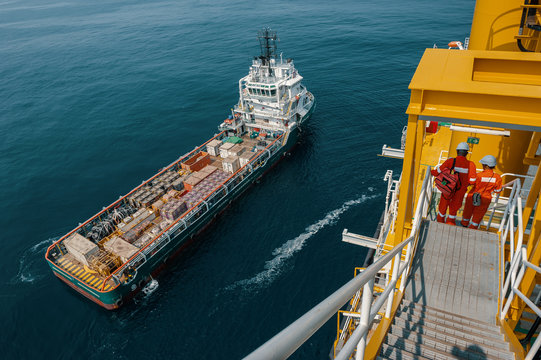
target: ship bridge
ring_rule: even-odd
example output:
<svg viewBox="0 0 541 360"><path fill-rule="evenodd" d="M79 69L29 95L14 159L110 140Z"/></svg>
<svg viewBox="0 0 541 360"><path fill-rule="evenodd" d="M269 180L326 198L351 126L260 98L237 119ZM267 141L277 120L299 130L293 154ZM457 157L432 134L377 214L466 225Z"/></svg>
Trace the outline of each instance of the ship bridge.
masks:
<svg viewBox="0 0 541 360"><path fill-rule="evenodd" d="M537 52L498 51L478 46L474 50L426 49L409 87L411 92L402 173L398 180L388 171L385 177L388 183L385 211L376 236L359 235L344 229L343 241L370 248L374 255L374 263L355 269L355 277L247 357L247 359L279 359L288 357L327 321L337 314L337 338L329 353L332 359L457 359L534 359L540 355L541 339L538 335L541 322L541 212L538 205L541 186L541 54ZM435 222L440 193L435 187L430 169L455 155L455 149L460 142L467 142L471 148L467 157L479 167L479 160L489 153L497 158L495 171L502 176L503 191L495 196L478 230ZM478 1L478 8L497 7L493 2ZM541 9L540 5L528 4L526 9ZM480 44L477 37L471 44Z"/></svg>

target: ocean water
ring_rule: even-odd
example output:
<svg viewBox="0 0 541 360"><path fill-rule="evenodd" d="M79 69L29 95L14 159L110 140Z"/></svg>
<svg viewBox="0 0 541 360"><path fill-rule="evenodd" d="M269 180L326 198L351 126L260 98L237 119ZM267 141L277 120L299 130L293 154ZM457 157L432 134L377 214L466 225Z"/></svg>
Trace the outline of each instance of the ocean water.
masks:
<svg viewBox="0 0 541 360"><path fill-rule="evenodd" d="M400 173L401 162L376 156L384 143L398 148L409 97L408 83L425 48L468 37L474 1L435 2L423 0L406 2L340 1L160 1L106 0L97 2L16 0L0 2L0 240L3 248L0 263L0 347L4 359L132 359L165 358L190 359L237 359L243 357L352 278L354 267L362 264L366 250L341 242L342 229L372 236L383 209L386 185L382 180L387 169ZM211 137L238 98L238 79L246 74L252 57L260 53L255 33L264 25L279 32L279 52L293 58L306 86L317 97L317 108L294 151L229 208L184 253L133 302L118 311L107 312L75 292L52 275L44 259L45 249L54 241L167 164ZM292 356L296 359L326 359L337 332L334 318Z"/></svg>

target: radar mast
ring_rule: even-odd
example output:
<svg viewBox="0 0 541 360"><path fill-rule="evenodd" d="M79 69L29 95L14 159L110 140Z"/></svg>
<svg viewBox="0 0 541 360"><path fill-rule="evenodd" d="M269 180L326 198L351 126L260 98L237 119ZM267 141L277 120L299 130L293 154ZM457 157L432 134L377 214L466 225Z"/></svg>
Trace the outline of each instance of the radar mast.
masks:
<svg viewBox="0 0 541 360"><path fill-rule="evenodd" d="M280 40L277 37L276 31L274 31L269 28L264 28L258 32L258 39L260 43L261 54L258 58L262 60L262 65L267 65L269 68L269 74L272 74L272 69L270 65L270 58L276 58L277 47L276 42Z"/></svg>

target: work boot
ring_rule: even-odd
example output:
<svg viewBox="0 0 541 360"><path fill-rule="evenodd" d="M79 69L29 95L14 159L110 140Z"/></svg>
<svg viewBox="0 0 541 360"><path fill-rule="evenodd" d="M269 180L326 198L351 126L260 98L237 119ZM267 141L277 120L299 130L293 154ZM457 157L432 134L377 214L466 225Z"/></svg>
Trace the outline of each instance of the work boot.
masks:
<svg viewBox="0 0 541 360"><path fill-rule="evenodd" d="M438 212L437 217L437 222L442 223L446 222L445 221L445 216L441 216Z"/></svg>
<svg viewBox="0 0 541 360"><path fill-rule="evenodd" d="M464 218L461 222L461 226L464 227L468 227L469 223L469 219L465 220Z"/></svg>
<svg viewBox="0 0 541 360"><path fill-rule="evenodd" d="M456 224L455 219L447 219L446 224L456 226Z"/></svg>

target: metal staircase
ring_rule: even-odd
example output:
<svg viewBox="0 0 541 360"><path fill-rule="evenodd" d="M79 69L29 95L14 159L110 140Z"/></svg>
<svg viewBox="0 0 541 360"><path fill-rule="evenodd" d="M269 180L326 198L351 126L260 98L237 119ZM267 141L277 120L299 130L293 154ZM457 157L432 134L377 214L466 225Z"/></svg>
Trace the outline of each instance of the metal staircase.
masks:
<svg viewBox="0 0 541 360"><path fill-rule="evenodd" d="M287 358L317 330L331 318L333 311L339 311L337 338L330 355L334 360L391 359L536 359L541 347L541 337L537 337L530 346L523 348L513 330L520 315L518 300L522 300L541 319L541 309L536 305L541 298L521 291L521 285L528 275L527 271L532 270L531 277L541 273L540 261L530 262L523 241L521 182L517 180L508 184L511 194L499 223L498 232L471 229L429 221L429 211L434 197L430 172L428 167L421 187L409 235L405 240L389 249L384 248L374 263L358 273L347 283L245 358L250 360ZM392 231L392 227L386 229L384 225L381 230L385 233ZM384 224L392 224L394 220L392 215ZM345 235L356 238L355 234L344 231ZM393 214L393 206L388 206L389 214ZM339 310L347 303L347 310Z"/></svg>
<svg viewBox="0 0 541 360"><path fill-rule="evenodd" d="M473 359L477 360L488 359L515 359L514 354L509 350L509 345L500 331L500 327L470 318L461 316L442 310L418 304L407 300L403 300L381 349L378 359Z"/></svg>

